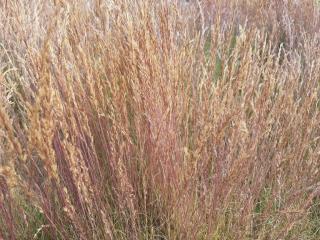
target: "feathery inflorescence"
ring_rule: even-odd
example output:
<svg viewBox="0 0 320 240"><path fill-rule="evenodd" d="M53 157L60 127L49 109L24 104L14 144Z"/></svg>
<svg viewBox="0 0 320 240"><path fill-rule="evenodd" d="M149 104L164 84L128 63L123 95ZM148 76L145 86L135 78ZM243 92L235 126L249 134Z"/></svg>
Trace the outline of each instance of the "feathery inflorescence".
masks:
<svg viewBox="0 0 320 240"><path fill-rule="evenodd" d="M208 1L130 0L72 0L66 1L17 0L0 2L0 239L242 239L320 239L320 10L318 1L252 0Z"/></svg>

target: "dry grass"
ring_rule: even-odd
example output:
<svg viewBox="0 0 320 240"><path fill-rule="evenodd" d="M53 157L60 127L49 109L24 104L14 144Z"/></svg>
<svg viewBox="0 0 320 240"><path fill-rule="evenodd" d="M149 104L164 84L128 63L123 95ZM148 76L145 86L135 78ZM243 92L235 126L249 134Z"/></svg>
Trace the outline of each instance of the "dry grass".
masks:
<svg viewBox="0 0 320 240"><path fill-rule="evenodd" d="M0 163L0 239L251 239L320 239L320 124L320 9L314 0L297 1L271 0L193 1L115 0L72 0L68 1L15 0L0 2Z"/></svg>

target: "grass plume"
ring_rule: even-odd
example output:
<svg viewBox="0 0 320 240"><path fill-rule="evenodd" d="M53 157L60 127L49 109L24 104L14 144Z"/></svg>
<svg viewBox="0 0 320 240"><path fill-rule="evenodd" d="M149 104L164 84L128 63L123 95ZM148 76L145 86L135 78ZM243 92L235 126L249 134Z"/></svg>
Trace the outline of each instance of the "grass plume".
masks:
<svg viewBox="0 0 320 240"><path fill-rule="evenodd" d="M0 168L0 239L262 239L319 239L320 235L320 126L320 12L318 1L250 0L213 1L125 0L76 0L64 1L17 0L0 2Z"/></svg>

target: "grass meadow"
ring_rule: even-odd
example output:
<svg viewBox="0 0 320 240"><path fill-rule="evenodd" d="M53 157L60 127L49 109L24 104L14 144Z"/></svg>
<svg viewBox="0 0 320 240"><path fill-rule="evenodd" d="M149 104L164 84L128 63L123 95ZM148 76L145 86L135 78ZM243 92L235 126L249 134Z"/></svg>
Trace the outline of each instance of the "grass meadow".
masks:
<svg viewBox="0 0 320 240"><path fill-rule="evenodd" d="M320 2L312 0L122 0L1 0L0 5L0 240L225 240L320 240Z"/></svg>

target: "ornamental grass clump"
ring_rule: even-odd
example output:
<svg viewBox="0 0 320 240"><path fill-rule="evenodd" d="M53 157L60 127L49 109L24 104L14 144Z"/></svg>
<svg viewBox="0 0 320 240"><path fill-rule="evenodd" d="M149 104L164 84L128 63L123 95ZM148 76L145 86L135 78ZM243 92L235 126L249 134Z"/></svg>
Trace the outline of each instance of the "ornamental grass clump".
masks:
<svg viewBox="0 0 320 240"><path fill-rule="evenodd" d="M259 1L180 1L126 0L116 1L80 0L62 1L18 0L0 2L0 179L0 239L262 239L320 239L320 126L320 17L319 4L315 1Z"/></svg>

